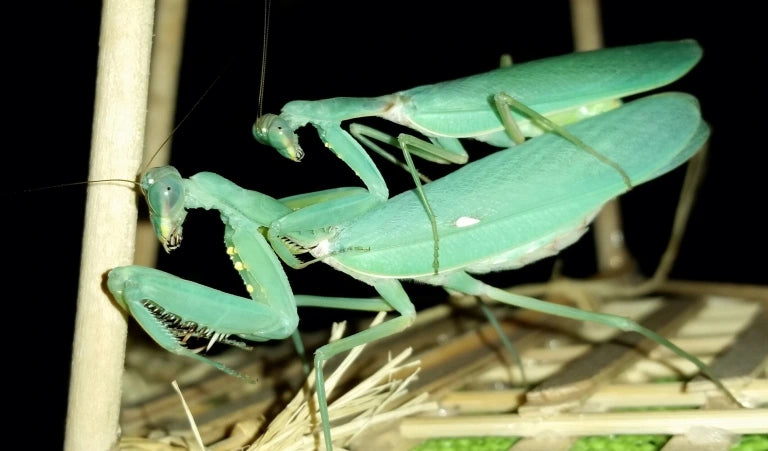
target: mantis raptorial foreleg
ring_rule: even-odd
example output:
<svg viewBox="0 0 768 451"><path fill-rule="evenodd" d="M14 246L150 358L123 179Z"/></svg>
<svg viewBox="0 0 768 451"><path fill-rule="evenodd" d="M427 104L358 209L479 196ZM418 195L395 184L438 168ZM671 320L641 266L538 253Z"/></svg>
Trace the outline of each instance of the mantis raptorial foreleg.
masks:
<svg viewBox="0 0 768 451"><path fill-rule="evenodd" d="M202 174L184 183L175 169L167 167L150 170L142 181L142 188L150 207L150 218L163 245L169 250L179 246L182 236L182 224L186 216L185 208L218 208L225 223L225 241L227 252L243 281L252 301L217 291L150 268L131 266L110 271L108 286L120 305L132 314L147 332L162 346L170 352L204 361L230 374L239 374L187 348L187 340L191 337L209 339L208 347L217 341L226 340L233 334L247 340L258 341L287 338L295 333L298 322L297 305L315 305L324 299L316 297L295 299L277 258L286 247L278 239L272 248L262 234L260 221L264 216L278 218L309 205L326 200L354 196L360 188L334 189L290 198L283 203L255 192L244 190L230 183L221 183L221 179L213 174ZM365 301L360 306L364 309L388 310L387 306L379 301ZM329 302L333 306L349 308L358 304L346 298ZM240 213L258 210L262 216L251 218ZM299 340L293 336L300 354Z"/></svg>

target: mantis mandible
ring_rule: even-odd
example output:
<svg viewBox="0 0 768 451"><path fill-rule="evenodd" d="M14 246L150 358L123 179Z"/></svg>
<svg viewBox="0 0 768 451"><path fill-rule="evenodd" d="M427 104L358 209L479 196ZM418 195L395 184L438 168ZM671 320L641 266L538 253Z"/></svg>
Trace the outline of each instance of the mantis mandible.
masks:
<svg viewBox="0 0 768 451"><path fill-rule="evenodd" d="M344 201L346 209L339 213L354 217L389 198L388 188L378 169L362 147L361 143L393 162L398 161L372 140L401 148L408 169L412 175L433 231L433 269L436 274L439 268L439 237L435 215L428 199L422 191L420 179L411 159L412 154L434 162L464 164L469 158L458 138L473 138L500 147L508 147L547 131L552 131L571 141L595 158L595 163L606 164L621 174L629 188L632 184L620 165L593 149L577 136L570 133L561 126L619 107L622 97L646 91L671 83L689 71L701 59L701 49L694 40L672 41L570 54L504 67L484 73L371 98L342 97L313 101L293 101L286 104L279 115L267 114L258 118L253 126L253 134L259 142L272 146L282 155L299 162L304 154L294 131L310 122L314 126L325 145L348 164L369 191ZM351 124L349 133L341 128L341 121L373 116L380 117L410 128L428 137L428 141L404 133L395 138L365 125Z"/></svg>
<svg viewBox="0 0 768 451"><path fill-rule="evenodd" d="M316 387L326 449L333 449L322 367L326 360L355 346L402 331L412 323L417 312L399 280L415 280L472 295L484 295L499 302L564 317L600 323L642 334L692 362L723 391L734 397L700 360L652 331L622 317L579 310L518 295L488 285L468 275L517 268L560 251L580 238L603 204L627 190L621 176L608 166L593 164L593 160L576 145L555 134L545 134L509 150L499 151L424 186L438 213L438 230L443 238L442 263L438 274L434 275L430 257L432 230L422 219L423 209L414 189L401 194L356 217L333 223L335 208L325 209L325 217L315 217L324 205L357 195L363 188L343 188L278 200L258 192L247 190L213 173L199 173L185 180L170 166L150 170L141 182L159 240L171 248L179 244L187 208L218 209L225 226L225 246L252 299L223 293L154 269L136 266L118 267L109 272L108 287L119 304L130 312L155 341L171 352L202 360L232 375L239 373L186 347L186 337L199 336L214 341L234 342L233 336L256 341L284 338L294 333L298 320L297 305L318 305L322 298L294 296L276 254L292 267L302 266L293 254L308 252L315 258L374 287L382 299L366 300L340 299L328 307L394 310L400 315L377 326L319 348L315 355ZM670 93L640 99L622 107L566 127L622 166L635 186L650 180L684 163L703 145L710 131L701 117L696 99L686 94ZM274 238L264 230L290 214L301 218L299 227Z"/></svg>

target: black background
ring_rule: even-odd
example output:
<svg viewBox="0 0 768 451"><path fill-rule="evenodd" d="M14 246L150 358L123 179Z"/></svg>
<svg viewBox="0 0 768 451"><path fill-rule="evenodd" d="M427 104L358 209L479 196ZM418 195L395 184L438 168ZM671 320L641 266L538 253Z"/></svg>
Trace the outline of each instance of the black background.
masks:
<svg viewBox="0 0 768 451"><path fill-rule="evenodd" d="M90 138L100 15L98 3L62 2L6 15L18 27L6 27L5 52L6 97L5 160L3 183L7 275L5 280L6 388L19 387L30 400L26 424L44 422L47 438L58 444L63 436L85 191L82 187L26 193L22 190L86 179ZM344 96L373 96L493 69L502 53L510 53L519 62L572 51L568 2L471 2L460 4L419 2L415 11L413 2L326 2L274 0L263 111L276 113L286 101ZM763 105L765 90L758 65L764 63L765 47L759 13L716 2L605 2L603 14L606 47L695 37L704 49L704 59L690 74L670 88L695 93L713 130L709 167L672 276L678 278L724 282L765 283L765 157ZM249 130L256 115L262 43L262 5L256 1L197 2L190 4L177 117L186 114L217 75L222 78L174 137L172 162L186 176L202 170L215 171L245 186L278 197L316 189L360 184L349 169L323 148L311 127L301 131L307 156L302 164L290 163L254 141ZM650 274L665 244L681 177L680 171L632 191L624 201L627 240L643 271ZM222 249L222 228L215 213L192 213L185 228L185 246L159 263L170 272L235 293L245 294ZM287 270L296 293L370 295L369 288L321 264L302 271ZM593 271L590 237L563 253L566 273L587 276ZM551 268L551 260L504 276L507 284L544 280ZM410 176L377 159L393 194L411 188ZM435 292L408 285L418 307L421 295ZM440 173L425 163L417 163L428 173Z"/></svg>

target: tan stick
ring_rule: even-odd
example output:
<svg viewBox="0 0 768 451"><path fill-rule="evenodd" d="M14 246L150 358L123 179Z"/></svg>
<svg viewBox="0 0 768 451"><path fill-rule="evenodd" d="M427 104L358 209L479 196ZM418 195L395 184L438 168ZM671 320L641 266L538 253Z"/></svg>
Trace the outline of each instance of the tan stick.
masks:
<svg viewBox="0 0 768 451"><path fill-rule="evenodd" d="M560 437L575 436L617 434L689 434L696 435L708 430L734 434L761 433L765 431L765 421L768 414L768 409L745 409L741 410L702 410L658 411L650 415L646 412L586 413L564 414L543 417L536 415L527 416L513 415L475 415L468 417L419 417L407 418L400 424L400 430L403 436L410 438L457 437L482 436L515 436L532 437L546 434Z"/></svg>
<svg viewBox="0 0 768 451"><path fill-rule="evenodd" d="M600 4L599 0L571 0L571 18L573 31L574 49L577 51L586 51L599 49L603 47L603 41L600 8Z"/></svg>
<svg viewBox="0 0 768 451"><path fill-rule="evenodd" d="M612 200L604 206L594 223L595 242L597 257L598 271L604 274L616 273L628 269L627 265L631 264L630 256L625 246L623 235L620 208L617 200ZM571 0L571 15L573 31L574 47L576 51L584 51L595 50L603 47L603 41L599 0Z"/></svg>
<svg viewBox="0 0 768 451"><path fill-rule="evenodd" d="M104 287L104 276L111 268L132 263L136 222L136 197L132 184L112 182L92 184L88 189L71 373L65 444L65 450L108 450L117 439L126 328L125 316L106 293ZM140 163L144 135L150 54L154 8L151 0L130 1L108 0L103 2L89 179L94 180L117 178L134 180Z"/></svg>

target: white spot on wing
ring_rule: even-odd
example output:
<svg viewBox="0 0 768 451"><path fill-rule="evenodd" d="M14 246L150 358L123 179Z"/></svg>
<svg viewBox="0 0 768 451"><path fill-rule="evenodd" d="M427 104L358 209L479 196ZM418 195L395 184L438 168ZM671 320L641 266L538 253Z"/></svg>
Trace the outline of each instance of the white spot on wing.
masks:
<svg viewBox="0 0 768 451"><path fill-rule="evenodd" d="M464 216L458 218L455 222L455 226L460 228L474 225L480 222L480 220L476 218Z"/></svg>

